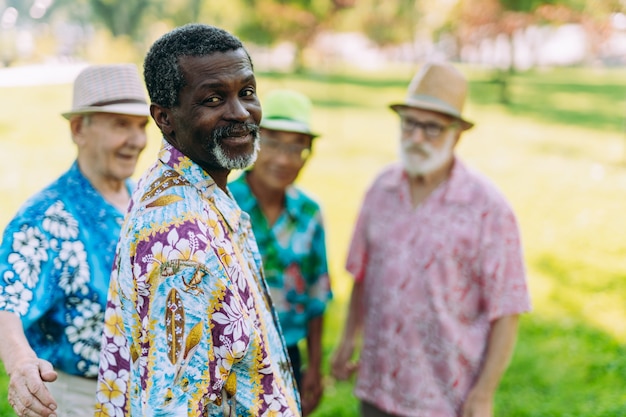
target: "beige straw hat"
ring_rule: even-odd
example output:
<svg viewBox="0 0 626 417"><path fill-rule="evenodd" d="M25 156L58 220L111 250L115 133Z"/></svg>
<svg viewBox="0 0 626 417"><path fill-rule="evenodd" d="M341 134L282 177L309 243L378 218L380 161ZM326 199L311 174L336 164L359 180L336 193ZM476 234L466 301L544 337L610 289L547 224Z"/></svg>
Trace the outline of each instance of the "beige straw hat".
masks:
<svg viewBox="0 0 626 417"><path fill-rule="evenodd" d="M61 114L68 120L75 115L99 112L144 116L150 116L149 108L146 98L145 91L136 66L132 64L109 64L105 65L92 65L80 72L74 82L72 110Z"/></svg>
<svg viewBox="0 0 626 417"><path fill-rule="evenodd" d="M462 111L467 92L467 82L464 76L450 63L426 63L414 77L408 87L408 93L404 102L391 104L390 107L395 111L407 107L412 107L420 109L433 111L451 116L459 120L463 130L470 129L475 124L462 118Z"/></svg>

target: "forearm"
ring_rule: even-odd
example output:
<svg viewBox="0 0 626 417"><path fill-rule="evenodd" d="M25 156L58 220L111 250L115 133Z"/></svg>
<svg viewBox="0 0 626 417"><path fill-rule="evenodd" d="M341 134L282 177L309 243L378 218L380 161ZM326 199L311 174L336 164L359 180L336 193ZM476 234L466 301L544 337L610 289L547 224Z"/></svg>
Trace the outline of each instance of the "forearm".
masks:
<svg viewBox="0 0 626 417"><path fill-rule="evenodd" d="M363 298L364 286L362 282L355 282L352 290L346 322L343 333L341 344L344 348L348 348L352 351L355 347L356 341L362 331L364 310L363 307Z"/></svg>
<svg viewBox="0 0 626 417"><path fill-rule="evenodd" d="M10 375L19 364L29 360L36 361L38 356L32 349L25 335L20 317L15 313L4 311L0 311L0 332L3 336L0 345L0 358L5 366L6 372Z"/></svg>
<svg viewBox="0 0 626 417"><path fill-rule="evenodd" d="M322 354L322 344L323 322L323 316L318 316L310 320L308 324L307 346L308 354L308 363L307 368L319 370L321 368Z"/></svg>
<svg viewBox="0 0 626 417"><path fill-rule="evenodd" d="M518 325L518 315L510 315L499 318L492 323L487 348L484 364L473 390L483 394L492 396L496 391L501 378L507 368L515 347Z"/></svg>
<svg viewBox="0 0 626 417"><path fill-rule="evenodd" d="M352 345L354 345L361 332L363 323L363 287L364 287L362 282L355 282L352 290L346 322L343 333L343 337L344 341L350 341Z"/></svg>

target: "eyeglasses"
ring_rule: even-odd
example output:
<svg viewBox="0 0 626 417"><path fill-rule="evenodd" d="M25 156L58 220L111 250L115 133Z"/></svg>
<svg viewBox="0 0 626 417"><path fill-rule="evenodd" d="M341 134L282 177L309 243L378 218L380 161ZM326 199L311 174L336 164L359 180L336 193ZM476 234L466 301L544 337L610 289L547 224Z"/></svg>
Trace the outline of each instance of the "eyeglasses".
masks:
<svg viewBox="0 0 626 417"><path fill-rule="evenodd" d="M412 134L418 128L422 130L425 136L429 140L436 140L447 130L458 125L457 121L449 124L450 125L444 125L434 122L428 122L424 123L409 117L405 116L400 116L400 126L403 133L408 134Z"/></svg>
<svg viewBox="0 0 626 417"><path fill-rule="evenodd" d="M310 156L311 150L310 146L296 143L285 143L278 140L262 136L260 142L262 149L274 154L282 153L289 157L292 161L303 162Z"/></svg>

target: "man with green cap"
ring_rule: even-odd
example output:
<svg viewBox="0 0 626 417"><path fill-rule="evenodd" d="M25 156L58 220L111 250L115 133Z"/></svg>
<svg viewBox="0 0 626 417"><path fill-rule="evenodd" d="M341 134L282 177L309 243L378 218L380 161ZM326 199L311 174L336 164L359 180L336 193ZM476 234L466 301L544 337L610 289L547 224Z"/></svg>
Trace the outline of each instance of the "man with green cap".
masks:
<svg viewBox="0 0 626 417"><path fill-rule="evenodd" d="M263 105L263 118L260 125L260 150L253 168L246 171L228 186L230 190L242 209L250 214L253 229L263 260L265 275L285 338L294 372L301 393L303 414L307 416L317 405L323 392L321 372L322 346L322 320L327 301L331 298L325 242L325 235L320 208L317 202L293 184L310 155L313 140L317 135L310 129L311 103L308 97L298 92L289 90L274 90L267 95ZM300 369L301 361L298 343L306 338L308 365L302 374Z"/></svg>

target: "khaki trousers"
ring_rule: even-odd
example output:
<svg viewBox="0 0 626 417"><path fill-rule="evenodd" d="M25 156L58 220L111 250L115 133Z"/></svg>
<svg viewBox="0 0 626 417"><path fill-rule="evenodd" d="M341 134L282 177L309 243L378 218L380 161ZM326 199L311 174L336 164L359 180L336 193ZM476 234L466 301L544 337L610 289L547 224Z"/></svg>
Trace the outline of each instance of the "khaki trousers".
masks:
<svg viewBox="0 0 626 417"><path fill-rule="evenodd" d="M56 413L58 417L90 417L94 415L95 409L97 380L72 375L56 370L58 376L57 380L51 383L47 383L47 387L57 403L58 407Z"/></svg>

